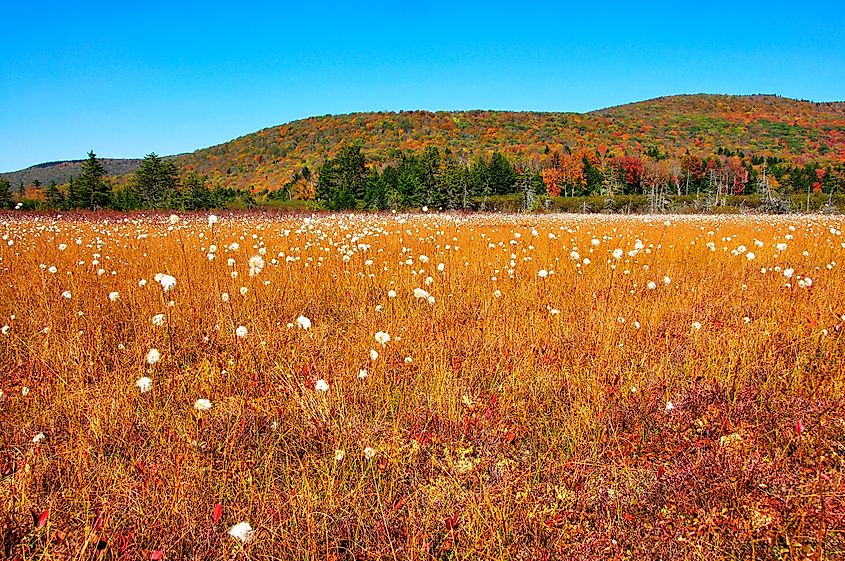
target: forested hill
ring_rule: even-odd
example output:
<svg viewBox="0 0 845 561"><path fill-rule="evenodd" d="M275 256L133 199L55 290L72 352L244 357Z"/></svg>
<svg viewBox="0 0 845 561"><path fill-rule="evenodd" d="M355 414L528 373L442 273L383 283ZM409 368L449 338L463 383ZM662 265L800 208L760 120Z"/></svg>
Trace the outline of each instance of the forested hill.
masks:
<svg viewBox="0 0 845 561"><path fill-rule="evenodd" d="M51 181L57 184L65 184L73 177L79 177L82 160L48 162L36 165L18 171L0 174L8 180L13 187L22 184L26 186L47 186ZM115 159L103 158L99 160L108 176L121 176L129 174L137 170L140 164L141 159Z"/></svg>
<svg viewBox="0 0 845 561"><path fill-rule="evenodd" d="M499 151L514 163L547 160L549 154L587 151L609 156L658 154L675 159L687 152L704 159L714 155L773 156L798 165L816 161L823 165L845 161L845 102L809 102L769 95L737 96L698 94L663 97L580 114L574 113L485 111L430 112L426 111L376 112L314 117L264 129L226 143L171 158L182 172L194 171L208 176L210 185L257 191L280 189L306 166L314 171L344 145L359 144L368 161L377 166L395 160L396 150L419 152L432 145L467 160ZM55 183L62 184L79 173L79 161L42 164L13 173L2 174L13 186ZM140 160L103 159L106 175L125 176L137 170Z"/></svg>
<svg viewBox="0 0 845 561"><path fill-rule="evenodd" d="M700 157L724 153L777 157L798 163L809 161L840 162L845 160L845 103L801 101L769 95L737 96L699 94L664 97L581 114L571 113L483 111L436 112L422 111L361 113L310 118L262 130L231 141L175 158L178 166L208 175L212 183L259 190L279 188L304 166L315 170L324 159L335 155L342 144L359 144L370 162L389 161L394 150L419 151L432 145L468 159L498 150L514 161L542 158L544 154L582 149L618 154L640 155L655 151L670 156L680 156L687 150Z"/></svg>

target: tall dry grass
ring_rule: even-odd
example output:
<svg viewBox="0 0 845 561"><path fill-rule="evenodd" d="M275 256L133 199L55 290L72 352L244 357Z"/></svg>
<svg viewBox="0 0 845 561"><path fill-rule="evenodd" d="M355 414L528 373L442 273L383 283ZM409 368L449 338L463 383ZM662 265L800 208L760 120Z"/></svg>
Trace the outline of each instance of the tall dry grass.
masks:
<svg viewBox="0 0 845 561"><path fill-rule="evenodd" d="M845 554L843 355L845 237L841 218L628 218L348 215L313 218L230 215L210 226L206 216L114 216L5 218L0 225L0 366L0 553L8 559L652 559L842 558ZM176 287L165 291L156 273L174 276ZM242 521L251 527L237 539L228 530ZM265 266L250 276L250 258L258 254ZM152 365L145 359L154 347L161 359ZM198 399L210 400L211 409L195 409ZM377 331L391 335L388 343L376 342Z"/></svg>

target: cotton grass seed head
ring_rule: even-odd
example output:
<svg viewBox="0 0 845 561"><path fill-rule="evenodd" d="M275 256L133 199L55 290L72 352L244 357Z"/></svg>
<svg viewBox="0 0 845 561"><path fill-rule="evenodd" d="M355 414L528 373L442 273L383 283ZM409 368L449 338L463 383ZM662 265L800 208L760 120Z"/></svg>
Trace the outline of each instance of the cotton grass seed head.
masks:
<svg viewBox="0 0 845 561"><path fill-rule="evenodd" d="M146 362L151 366L156 364L160 361L161 355L159 351L155 348L151 348L146 355Z"/></svg>
<svg viewBox="0 0 845 561"><path fill-rule="evenodd" d="M195 410L200 411L206 411L212 408L212 403L207 399L202 398L196 400L193 406Z"/></svg>
<svg viewBox="0 0 845 561"><path fill-rule="evenodd" d="M236 539L242 543L246 543L252 538L254 531L251 525L247 521L243 521L236 524L229 529L228 535Z"/></svg>
<svg viewBox="0 0 845 561"><path fill-rule="evenodd" d="M148 377L145 376L138 379L135 383L135 385L138 389L140 393L145 393L151 390L152 384L152 380Z"/></svg>

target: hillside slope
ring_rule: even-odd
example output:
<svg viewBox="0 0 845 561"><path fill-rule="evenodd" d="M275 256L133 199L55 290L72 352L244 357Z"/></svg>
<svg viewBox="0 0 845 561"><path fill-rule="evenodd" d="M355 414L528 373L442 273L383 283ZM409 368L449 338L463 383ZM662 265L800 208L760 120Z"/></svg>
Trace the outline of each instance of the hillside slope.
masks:
<svg viewBox="0 0 845 561"><path fill-rule="evenodd" d="M609 108L584 114L488 111L433 112L423 111L362 113L308 118L266 129L176 158L180 166L209 175L213 181L239 187L272 188L283 183L304 164L313 168L344 143L360 143L369 159L379 162L389 158L391 150L419 150L431 145L468 157L499 150L513 158L535 158L550 150L581 147L619 153L642 153L653 147L672 156L688 150L704 157L721 148L800 161L816 159L835 161L845 160L845 102L817 103L766 95L730 96L700 94L666 97Z"/></svg>
<svg viewBox="0 0 845 561"><path fill-rule="evenodd" d="M845 161L845 103L800 101L771 95L738 96L697 94L664 97L583 113L483 111L430 112L426 111L376 112L314 117L264 129L222 144L173 157L180 169L207 174L214 185L259 189L277 189L305 165L313 169L345 143L359 143L370 161L387 162L394 150L420 150L432 145L468 158L498 150L515 159L538 158L548 151L562 151L581 147L616 154L640 154L653 149L671 156L689 151L704 158L720 149L758 155L777 156L798 163L814 160ZM5 175L14 185L39 180L43 186L52 179L62 184L79 171L79 161L44 164ZM109 174L119 176L136 170L139 160L102 160Z"/></svg>
<svg viewBox="0 0 845 561"><path fill-rule="evenodd" d="M0 174L9 180L12 186L16 187L22 183L27 187L36 183L45 186L54 181L58 184L65 184L73 177L80 176L80 166L84 160L48 162L29 167L18 171ZM100 160L108 176L122 176L132 173L139 167L141 160L137 159L110 159L104 158Z"/></svg>

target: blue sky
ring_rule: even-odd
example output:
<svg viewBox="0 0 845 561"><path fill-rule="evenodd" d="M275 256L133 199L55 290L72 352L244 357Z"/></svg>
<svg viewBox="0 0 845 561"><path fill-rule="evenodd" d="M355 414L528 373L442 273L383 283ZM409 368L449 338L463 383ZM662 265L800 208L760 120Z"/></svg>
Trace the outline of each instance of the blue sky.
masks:
<svg viewBox="0 0 845 561"><path fill-rule="evenodd" d="M141 157L148 153L175 154L213 145L270 126L314 115L360 111L414 109L500 109L554 111L583 111L675 93L769 93L820 101L845 100L845 8L835 2L654 2L639 7L638 3L590 2L571 6L521 2L504 3L378 2L304 2L294 4L113 2L108 3L22 2L6 4L0 51L0 171L10 171L45 161L83 158L91 148L101 157Z"/></svg>

